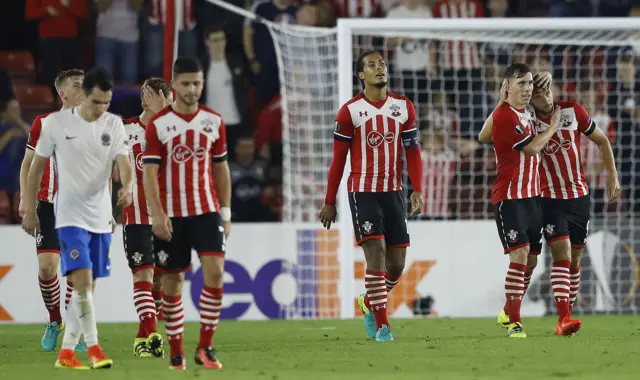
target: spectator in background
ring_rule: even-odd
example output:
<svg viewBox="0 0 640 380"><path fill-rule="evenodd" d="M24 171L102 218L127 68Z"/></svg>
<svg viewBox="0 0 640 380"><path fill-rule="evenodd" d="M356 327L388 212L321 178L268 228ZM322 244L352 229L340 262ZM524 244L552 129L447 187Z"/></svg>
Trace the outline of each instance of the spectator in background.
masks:
<svg viewBox="0 0 640 380"><path fill-rule="evenodd" d="M15 95L11 78L8 72L1 67L0 68L0 120L10 123L19 128L27 135L31 126L22 118L21 107Z"/></svg>
<svg viewBox="0 0 640 380"><path fill-rule="evenodd" d="M23 155L27 137L27 133L12 120L6 119L7 113L3 111L0 115L0 189L5 191L12 195L19 187L19 171Z"/></svg>
<svg viewBox="0 0 640 380"><path fill-rule="evenodd" d="M120 76L120 84L135 84L138 80L138 44L139 36L138 23L139 13L142 9L144 0L95 0L98 13L96 38L96 64L104 68L110 73L115 76L118 67Z"/></svg>
<svg viewBox="0 0 640 380"><path fill-rule="evenodd" d="M549 17L589 17L593 16L593 8L591 5L591 0L545 0L545 2L549 4Z"/></svg>
<svg viewBox="0 0 640 380"><path fill-rule="evenodd" d="M244 30L244 50L252 71L256 77L256 86L257 92L256 105L259 110L263 107L279 93L280 88L279 75L274 43L267 27L261 22L247 19ZM295 24L298 7L290 0L271 0L269 1L257 1L252 8L252 12L266 20L281 24Z"/></svg>
<svg viewBox="0 0 640 380"><path fill-rule="evenodd" d="M70 69L79 67L80 55L78 40L78 22L87 18L88 14L87 0L26 0L26 19L39 22L38 28L40 37L39 48L40 75L39 82L43 84L52 85L57 71Z"/></svg>
<svg viewBox="0 0 640 380"><path fill-rule="evenodd" d="M245 135L238 138L235 146L236 154L236 159L229 162L232 184L232 208L233 212L232 219L235 222L259 222L265 219L266 209L262 202L262 196L263 186L266 182L267 178L267 163L256 155L255 151L253 138L249 135Z"/></svg>
<svg viewBox="0 0 640 380"><path fill-rule="evenodd" d="M145 64L144 72L146 77L163 77L164 47L164 26L166 23L166 0L149 0L148 17L143 29ZM196 25L193 0L182 0L183 6L182 13L183 17L179 24L175 25L179 29L178 56L197 58L197 39L194 29Z"/></svg>
<svg viewBox="0 0 640 380"><path fill-rule="evenodd" d="M257 130L254 136L256 146L256 150L262 158L269 162L272 166L282 166L282 118L281 97L278 95L260 111L257 122Z"/></svg>
<svg viewBox="0 0 640 380"><path fill-rule="evenodd" d="M393 68L396 72L395 77L401 83L396 87L416 105L428 103L427 92L429 85L429 78L437 76L437 51L435 47L435 43L426 39L411 39L404 37L388 38L387 43L388 48L395 53L393 57ZM432 17L432 12L425 4L425 0L407 0L388 11L387 18L406 19L411 18L428 19Z"/></svg>
<svg viewBox="0 0 640 380"><path fill-rule="evenodd" d="M232 53L225 54L227 41L225 32L221 27L208 27L205 33L205 42L208 50L201 60L205 75L205 88L201 102L222 115L226 128L229 159L233 160L235 155L236 137L248 128L250 113L248 96L250 87L248 73L243 58Z"/></svg>

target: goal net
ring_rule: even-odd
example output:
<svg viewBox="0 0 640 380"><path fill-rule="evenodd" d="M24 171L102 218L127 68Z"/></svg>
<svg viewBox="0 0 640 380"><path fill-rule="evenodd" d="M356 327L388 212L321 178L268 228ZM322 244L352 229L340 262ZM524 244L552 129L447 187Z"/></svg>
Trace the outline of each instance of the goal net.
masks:
<svg viewBox="0 0 640 380"><path fill-rule="evenodd" d="M640 39L628 30L640 29L639 19L538 19L442 19L436 20L340 19L336 28L309 28L267 23L274 41L279 67L283 116L284 224L295 228L300 249L292 268L305 275L296 276L299 297L308 301L293 303L282 311L284 317L323 318L359 316L354 300L363 289L364 265L362 252L355 246L345 186L339 192L337 225L327 232L315 221L323 201L332 154L334 118L340 106L360 90L353 68L353 61L363 50L379 50L389 62L390 89L414 101L420 130L424 168L423 184L425 205L422 215L407 222L412 241L402 279L389 296L389 313L394 317L439 315L472 317L497 315L504 302L503 278L507 265L496 231L490 195L496 172L494 149L477 144L477 136L485 119L495 107L504 68L512 62L527 62L534 72L549 71L553 74L555 99L580 102L611 140L623 191L622 200L608 203L605 196L606 178L597 146L584 137L582 144L582 163L591 188L592 219L589 226L590 234L582 260L582 284L574 313L635 313L640 303L640 269L637 257L639 238L635 225L640 205L640 178L637 99L640 90L636 54ZM523 307L523 315L543 315L555 312L550 283L550 255L548 251L541 256ZM407 201L411 186L405 172L404 179Z"/></svg>

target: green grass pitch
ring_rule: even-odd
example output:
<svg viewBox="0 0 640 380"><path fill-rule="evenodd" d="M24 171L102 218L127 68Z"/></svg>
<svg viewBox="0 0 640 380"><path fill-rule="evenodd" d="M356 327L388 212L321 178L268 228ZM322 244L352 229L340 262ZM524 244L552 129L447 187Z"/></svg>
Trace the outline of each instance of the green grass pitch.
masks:
<svg viewBox="0 0 640 380"><path fill-rule="evenodd" d="M186 372L168 371L167 359L142 359L133 357L131 350L137 326L133 324L100 324L99 335L104 351L114 359L114 368L109 370L81 371L58 370L54 368L56 352L42 352L39 342L45 327L36 325L0 325L0 379L27 379L31 380L54 379L106 379L129 380L200 379L330 380L487 379L582 379L614 380L640 378L640 316L594 316L583 318L584 328L573 338L553 336L555 320L551 318L529 318L524 321L529 338L522 340L508 339L492 319L417 319L392 321L395 342L379 343L366 339L362 321L281 321L247 322L221 321L215 340L224 369L218 372L202 370L193 363L193 352L198 336L199 326L193 322L186 326L185 345L188 360ZM86 363L86 353L80 353L79 358Z"/></svg>

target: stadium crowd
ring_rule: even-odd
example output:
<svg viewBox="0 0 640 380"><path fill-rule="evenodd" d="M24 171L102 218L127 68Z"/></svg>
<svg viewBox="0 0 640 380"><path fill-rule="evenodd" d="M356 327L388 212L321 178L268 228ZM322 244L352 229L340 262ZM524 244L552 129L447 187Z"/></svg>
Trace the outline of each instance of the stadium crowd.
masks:
<svg viewBox="0 0 640 380"><path fill-rule="evenodd" d="M635 209L639 206L640 169L631 163L640 156L635 130L640 122L640 113L636 109L640 87L636 51L590 47L500 45L485 43L435 41L417 44L402 38L374 39L372 43L390 60L391 90L406 95L415 102L422 134L425 204L423 218L438 219L491 217L490 189L496 164L492 149L480 147L475 137L496 102L503 68L513 61L524 61L536 70L553 72L556 97L580 102L608 133L616 152L624 194L623 203L610 205L604 201L601 163L593 147L583 149L583 159L590 180L596 213L618 208ZM119 84L110 111L128 118L141 113L139 85L147 77L162 76L163 0L28 0L7 2L1 6L0 61L0 224L18 223L17 207L19 198L18 174L30 125L35 115L59 108L59 100L53 90L53 79L59 70L100 65L114 74ZM185 0L184 18L179 27L179 55L199 57L205 68L206 81L202 102L222 114L227 124L235 222L278 221L282 216L282 129L277 60L270 33L265 27L203 0ZM334 25L337 17L442 18L492 17L621 17L640 15L640 5L634 8L631 0L527 0L312 0L227 0L231 4L248 9L267 20L280 23L327 27ZM358 41L360 48L371 47Z"/></svg>

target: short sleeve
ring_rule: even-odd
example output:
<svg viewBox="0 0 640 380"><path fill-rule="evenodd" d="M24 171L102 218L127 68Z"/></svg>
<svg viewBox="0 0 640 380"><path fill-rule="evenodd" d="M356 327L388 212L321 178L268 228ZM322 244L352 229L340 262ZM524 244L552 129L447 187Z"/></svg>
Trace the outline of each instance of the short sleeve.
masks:
<svg viewBox="0 0 640 380"><path fill-rule="evenodd" d="M534 138L532 130L529 126L523 125L515 113L509 108L502 108L493 113L493 127L492 134L494 142L496 142L511 146L514 150L521 150L529 144Z"/></svg>
<svg viewBox="0 0 640 380"><path fill-rule="evenodd" d="M40 137L42 126L42 118L38 115L33 122L29 132L28 140L26 145L27 149L33 150L35 151L38 141Z"/></svg>
<svg viewBox="0 0 640 380"><path fill-rule="evenodd" d="M354 127L353 123L349 109L347 105L343 105L339 111L336 118L334 130L334 138L338 140L346 141L350 142L352 140L354 132Z"/></svg>
<svg viewBox="0 0 640 380"><path fill-rule="evenodd" d="M128 155L128 148L126 144L126 135L124 125L120 118L115 118L115 126L113 136L113 141L111 155L111 160L115 159L119 155Z"/></svg>
<svg viewBox="0 0 640 380"><path fill-rule="evenodd" d="M144 164L150 163L151 164L160 164L162 160L162 144L159 139L157 132L156 126L153 120L146 126L145 132L146 148L142 159Z"/></svg>
<svg viewBox="0 0 640 380"><path fill-rule="evenodd" d="M593 133L597 126L595 122L591 118L586 110L582 106L578 104L574 104L574 109L576 120L578 124L578 130L585 135L588 136Z"/></svg>
<svg viewBox="0 0 640 380"><path fill-rule="evenodd" d="M51 127L51 119L49 118L44 120L41 119L41 127L39 135L35 149L35 153L40 156L49 158L54 155L55 143L53 133L53 129L55 126Z"/></svg>
<svg viewBox="0 0 640 380"><path fill-rule="evenodd" d="M214 162L222 162L227 160L227 148L226 127L222 119L220 121L220 126L218 131L219 135L218 139L214 143L212 147L212 157Z"/></svg>

